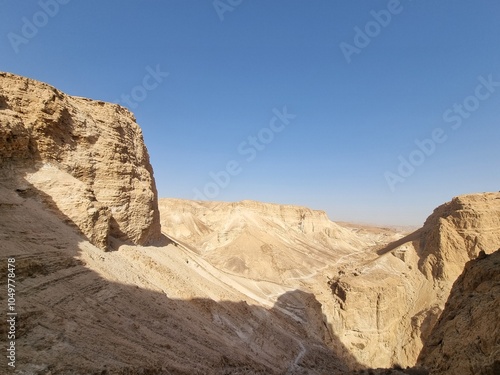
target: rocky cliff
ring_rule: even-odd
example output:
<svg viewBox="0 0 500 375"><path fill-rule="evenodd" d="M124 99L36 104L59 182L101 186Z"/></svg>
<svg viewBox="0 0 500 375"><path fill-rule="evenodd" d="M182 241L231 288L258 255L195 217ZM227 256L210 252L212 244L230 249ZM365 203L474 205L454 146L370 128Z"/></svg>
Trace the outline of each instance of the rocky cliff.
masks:
<svg viewBox="0 0 500 375"><path fill-rule="evenodd" d="M454 284L444 310L430 335L427 339L419 358L419 362L431 370L432 375L486 375L500 374L500 249L491 255L483 254L476 259L467 263L463 272Z"/></svg>
<svg viewBox="0 0 500 375"><path fill-rule="evenodd" d="M419 246L419 268L427 278L441 281L454 282L461 273L466 262L476 258L481 250L489 254L500 246L500 193L484 193L482 194L473 194L456 197L451 201L440 206L434 212L426 221L421 231Z"/></svg>
<svg viewBox="0 0 500 375"><path fill-rule="evenodd" d="M19 313L16 341L17 352L15 374L52 375L81 375L96 374L119 375L209 375L232 374L259 375L306 374L310 375L341 374L348 370L343 356L336 356L326 343L336 338L330 336L322 314L321 305L312 294L275 285L276 298L272 300L259 299L259 281L233 277L213 266L188 249L171 245L149 247L122 245L119 251L101 252L34 197L21 197L14 191L0 187L0 253L14 259L17 291L16 309ZM7 337L7 323L5 319L0 325L0 337ZM7 293L0 293L0 305L7 306ZM7 286L7 272L0 272L0 282ZM5 356L0 365L5 375L8 369ZM0 266L5 270L7 261L3 261Z"/></svg>
<svg viewBox="0 0 500 375"><path fill-rule="evenodd" d="M333 305L328 313L334 331L361 364L378 367L390 367L395 364L411 366L415 363L422 347L444 307L453 283L462 271L466 262L477 257L480 251L488 253L500 247L500 193L486 193L460 196L437 208L420 229L406 237L381 247L378 251L380 257L363 261L330 275L329 283L333 297Z"/></svg>
<svg viewBox="0 0 500 375"><path fill-rule="evenodd" d="M0 173L4 187L15 190L24 195L35 195L60 214L69 223L73 224L94 244L103 249L108 247L110 237L135 244L147 244L158 239L161 235L156 191L152 169L140 129L131 113L118 105L76 97L69 96L44 83L7 73L0 73Z"/></svg>

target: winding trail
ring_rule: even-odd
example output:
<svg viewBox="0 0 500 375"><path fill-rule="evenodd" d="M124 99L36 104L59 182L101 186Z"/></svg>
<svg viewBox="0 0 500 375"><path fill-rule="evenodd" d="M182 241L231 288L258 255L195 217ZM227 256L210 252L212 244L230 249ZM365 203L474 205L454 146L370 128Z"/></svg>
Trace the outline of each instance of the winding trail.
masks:
<svg viewBox="0 0 500 375"><path fill-rule="evenodd" d="M349 259L366 253L373 253L373 248L364 248L360 250L355 250L341 256L337 259L318 268L307 274L300 276L284 278L284 285L269 281L240 276L220 269L200 257L201 252L165 233L163 233L173 244L184 251L189 260L196 264L212 277L224 284L229 288L233 289L245 295L264 306L275 309L288 316L297 322L305 323L303 319L292 311L277 305L276 303L279 297L285 293L295 290L299 286L297 282L307 281L316 277L323 272L328 269L332 270L341 265L348 263ZM304 341L294 335L283 327L278 328L286 335L295 341L299 350L295 357L291 360L286 374L292 375L297 373L300 369L300 364L308 351ZM252 286L246 285L249 281L253 283ZM269 292L270 289L274 291Z"/></svg>

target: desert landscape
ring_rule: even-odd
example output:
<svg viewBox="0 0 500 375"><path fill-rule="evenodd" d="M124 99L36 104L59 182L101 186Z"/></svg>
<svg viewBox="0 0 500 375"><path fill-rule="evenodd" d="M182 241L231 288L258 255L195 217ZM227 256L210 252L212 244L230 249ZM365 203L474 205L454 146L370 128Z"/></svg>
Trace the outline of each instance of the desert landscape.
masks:
<svg viewBox="0 0 500 375"><path fill-rule="evenodd" d="M433 210L421 228L378 227L331 221L325 212L303 207L246 200L235 203L159 198L146 146L133 114L120 105L67 95L47 84L9 73L0 73L0 246L2 257L2 285L15 276L15 368L10 368L4 355L1 373L30 374L400 374L475 375L500 374L500 193L492 192L459 196ZM4 321L0 334L6 338L11 328ZM9 304L6 293L0 294L1 306Z"/></svg>

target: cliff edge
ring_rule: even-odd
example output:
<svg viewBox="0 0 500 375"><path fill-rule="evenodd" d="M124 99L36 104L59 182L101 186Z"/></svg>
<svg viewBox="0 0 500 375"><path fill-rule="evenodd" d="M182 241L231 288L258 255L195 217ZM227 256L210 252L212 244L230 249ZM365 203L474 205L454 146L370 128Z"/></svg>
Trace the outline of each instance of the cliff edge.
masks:
<svg viewBox="0 0 500 375"><path fill-rule="evenodd" d="M67 95L49 85L27 78L7 73L0 73L0 181L4 188L17 191L20 195L37 197L64 218L66 222L74 225L95 245L102 249L108 249L110 237L134 244L149 244L160 238L161 234L156 190L152 169L141 131L132 113L119 105Z"/></svg>
<svg viewBox="0 0 500 375"><path fill-rule="evenodd" d="M444 308L454 282L462 272L467 262L478 257L483 252L487 254L500 247L500 193L491 192L458 196L435 209L420 229L377 250L379 257L374 260L368 259L331 275L329 280L334 306L331 310L332 325L344 344L361 364L373 367L390 367L394 365L413 366Z"/></svg>

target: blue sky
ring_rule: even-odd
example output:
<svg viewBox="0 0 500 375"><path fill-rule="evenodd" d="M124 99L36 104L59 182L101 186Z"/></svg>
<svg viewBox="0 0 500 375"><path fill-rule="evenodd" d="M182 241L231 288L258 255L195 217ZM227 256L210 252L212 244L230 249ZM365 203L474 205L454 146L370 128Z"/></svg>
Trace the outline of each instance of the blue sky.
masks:
<svg viewBox="0 0 500 375"><path fill-rule="evenodd" d="M126 1L64 0L23 1L1 0L0 5L0 69L47 82L69 94L109 101L119 101L134 111L150 153L160 197L201 198L230 201L246 199L303 205L326 211L331 219L384 224L419 225L440 204L459 194L500 190L498 169L500 157L500 3L496 0L389 1L315 0Z"/></svg>

